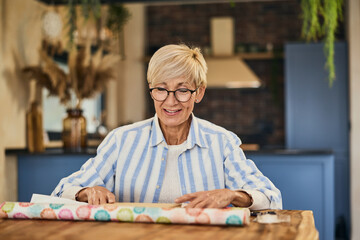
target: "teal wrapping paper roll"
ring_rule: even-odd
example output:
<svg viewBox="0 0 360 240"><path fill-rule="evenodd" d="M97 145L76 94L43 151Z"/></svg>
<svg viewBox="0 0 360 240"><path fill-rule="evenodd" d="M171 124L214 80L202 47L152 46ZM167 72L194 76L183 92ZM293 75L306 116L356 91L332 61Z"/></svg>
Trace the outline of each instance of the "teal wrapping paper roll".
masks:
<svg viewBox="0 0 360 240"><path fill-rule="evenodd" d="M15 202L3 202L0 206L0 218L29 219L75 220L106 221L131 222L181 224L194 224L217 225L244 225L249 224L250 218L250 211L246 208L227 208L223 209L207 208L194 208L190 209L184 208L171 208L132 206L119 206L115 204L97 205L85 205L63 204L39 203Z"/></svg>

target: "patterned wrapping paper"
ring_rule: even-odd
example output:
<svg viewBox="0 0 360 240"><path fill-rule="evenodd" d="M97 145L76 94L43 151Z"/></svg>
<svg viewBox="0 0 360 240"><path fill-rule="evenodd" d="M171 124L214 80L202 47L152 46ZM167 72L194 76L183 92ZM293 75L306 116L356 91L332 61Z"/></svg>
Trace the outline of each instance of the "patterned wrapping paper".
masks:
<svg viewBox="0 0 360 240"><path fill-rule="evenodd" d="M0 206L0 218L31 219L73 220L107 221L130 222L160 223L175 224L196 224L219 225L244 225L249 224L250 218L250 211L246 208L227 208L223 209L205 208L204 209L198 208L189 209L183 208L140 207L133 206L101 205L84 205L62 204L35 203L19 202L3 202Z"/></svg>

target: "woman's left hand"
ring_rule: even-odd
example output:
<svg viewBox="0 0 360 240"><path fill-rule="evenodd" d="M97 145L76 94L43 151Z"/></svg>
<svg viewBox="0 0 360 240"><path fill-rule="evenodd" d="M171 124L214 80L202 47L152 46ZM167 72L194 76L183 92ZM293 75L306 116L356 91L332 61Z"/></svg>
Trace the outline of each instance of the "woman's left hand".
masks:
<svg viewBox="0 0 360 240"><path fill-rule="evenodd" d="M203 191L187 194L180 197L176 199L175 200L176 203L181 203L189 201L190 203L186 205L186 208L220 208L227 207L236 197L236 192L229 189L218 189L214 190L208 191Z"/></svg>

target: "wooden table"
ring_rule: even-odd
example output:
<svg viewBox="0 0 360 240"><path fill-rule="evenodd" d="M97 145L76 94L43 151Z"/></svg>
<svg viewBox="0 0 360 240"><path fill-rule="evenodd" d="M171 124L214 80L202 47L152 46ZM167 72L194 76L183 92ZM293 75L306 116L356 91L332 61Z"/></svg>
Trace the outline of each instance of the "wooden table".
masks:
<svg viewBox="0 0 360 240"><path fill-rule="evenodd" d="M141 223L100 222L84 221L67 221L45 220L28 220L6 219L0 219L0 239L12 240L27 239L25 240L39 239L70 240L74 239L78 240L82 239L86 240L127 239L146 240L161 239L194 239L198 240L221 239L277 239L291 240L298 239L319 239L318 232L315 227L313 215L312 211L288 210L279 210L275 212L283 214L288 214L292 217L290 223L262 224L253 221L253 216L250 225L242 227L228 226L182 225L153 224Z"/></svg>

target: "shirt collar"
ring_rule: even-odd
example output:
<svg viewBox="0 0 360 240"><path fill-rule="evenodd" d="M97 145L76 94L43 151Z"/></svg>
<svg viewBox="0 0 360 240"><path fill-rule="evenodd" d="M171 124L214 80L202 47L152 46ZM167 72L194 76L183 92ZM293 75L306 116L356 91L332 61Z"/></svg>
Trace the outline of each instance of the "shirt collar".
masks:
<svg viewBox="0 0 360 240"><path fill-rule="evenodd" d="M209 146L208 145L205 140L200 127L199 124L198 118L195 117L193 113L191 115L192 120L187 140L186 148L189 149L193 148L196 145L203 148L207 148ZM159 120L157 114L154 115L151 133L151 139L150 137L151 144L149 144L153 147L163 142L166 144L166 142L159 124Z"/></svg>
<svg viewBox="0 0 360 240"><path fill-rule="evenodd" d="M150 144L152 147L157 145L161 143L162 142L166 142L165 140L159 124L159 120L157 114L154 115L151 133L151 139L150 137L151 144Z"/></svg>

